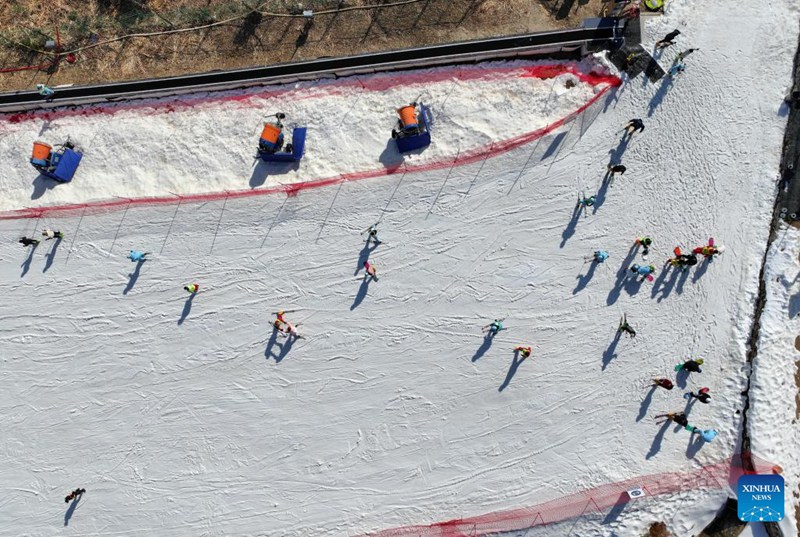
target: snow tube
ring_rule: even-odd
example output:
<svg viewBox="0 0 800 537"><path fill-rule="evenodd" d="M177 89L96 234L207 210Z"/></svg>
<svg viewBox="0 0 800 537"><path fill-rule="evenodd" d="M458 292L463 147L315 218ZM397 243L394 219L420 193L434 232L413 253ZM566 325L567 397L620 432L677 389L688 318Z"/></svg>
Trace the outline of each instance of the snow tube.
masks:
<svg viewBox="0 0 800 537"><path fill-rule="evenodd" d="M644 4L647 9L651 11L657 11L662 9L664 5L664 0L645 0Z"/></svg>
<svg viewBox="0 0 800 537"><path fill-rule="evenodd" d="M47 161L50 155L52 148L49 144L43 142L35 141L33 144L33 148L31 160L34 161Z"/></svg>
<svg viewBox="0 0 800 537"><path fill-rule="evenodd" d="M401 108L397 111L400 117L400 120L403 126L403 129L413 129L418 127L418 124L416 114L416 107L413 105L408 105Z"/></svg>

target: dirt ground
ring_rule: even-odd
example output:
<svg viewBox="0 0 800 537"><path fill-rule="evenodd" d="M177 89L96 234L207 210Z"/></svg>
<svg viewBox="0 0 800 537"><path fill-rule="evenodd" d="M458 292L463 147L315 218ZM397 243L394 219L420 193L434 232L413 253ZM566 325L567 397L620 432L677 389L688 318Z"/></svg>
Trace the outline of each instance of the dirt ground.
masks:
<svg viewBox="0 0 800 537"><path fill-rule="evenodd" d="M559 28L578 27L584 18L599 16L606 0L306 0L301 4L287 0L86 0L79 3L69 0L0 0L0 13L11 15L0 19L0 69L39 65L38 69L0 73L0 91L32 89L36 83L61 84L87 84L156 77L269 64L435 44ZM62 59L54 66L51 55L40 53L49 39L59 44L64 52L132 33L155 32L203 25L234 19L214 27L182 33L129 39L76 52L74 64ZM315 11L312 25L304 35L304 8ZM389 7L346 10L350 8L397 3L406 4Z"/></svg>

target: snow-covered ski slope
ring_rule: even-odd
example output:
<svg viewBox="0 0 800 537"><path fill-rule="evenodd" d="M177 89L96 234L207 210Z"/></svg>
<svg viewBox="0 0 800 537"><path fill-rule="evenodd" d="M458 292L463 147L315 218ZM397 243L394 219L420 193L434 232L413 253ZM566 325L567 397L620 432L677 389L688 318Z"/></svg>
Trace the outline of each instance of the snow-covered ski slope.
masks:
<svg viewBox="0 0 800 537"><path fill-rule="evenodd" d="M775 1L742 1L735 10L719 0L699 4L674 0L667 15L646 24L648 44L680 26L679 45L663 52L662 65L684 48L698 47L678 81L650 84L637 77L600 100L575 121L528 145L462 166L396 174L279 195L125 209L67 217L0 221L0 260L3 439L0 526L10 535L349 535L533 505L590 487L659 472L687 471L725 459L736 450L747 337L765 243L785 118L778 114L797 38L796 9ZM713 515L727 492L704 491L630 504L618 513L555 526L575 535L639 535L653 520L665 520L677 535L694 535ZM654 425L653 414L686 408L682 387L646 396L649 378L670 375L675 364L689 357L705 357L704 373L687 378L686 389L710 386L714 402L689 409L690 423L721 431L712 444L691 443L687 432ZM711 235L728 249L721 258L682 274L660 269L673 248L698 246ZM24 174L30 140L61 123L36 119L3 126L16 132L2 139L1 151L20 161L7 175ZM541 111L551 89L532 86L508 121L529 132L567 109ZM262 108L255 108L239 136L202 127L189 133L195 142L250 152ZM458 145L441 133L429 148L448 158L508 131L488 118ZM95 190L77 195L104 167L87 162L72 184L45 192L40 203L81 202L99 197ZM644 233L656 240L649 258L659 269L655 282L637 284L624 270L642 256L629 252L634 238ZM339 162L355 159L345 144L303 159L297 173L316 165L338 173ZM305 337L291 345L271 333L269 313L283 307ZM68 235L61 244L43 243L30 257L15 240L49 225ZM186 180L231 176L224 155L198 161ZM435 116L485 97L454 92L428 101ZM131 110L125 124L140 144L157 111ZM611 151L629 168L609 189L598 190ZM616 132L632 117L643 117L648 128L625 147ZM122 144L99 136L85 145L88 154L113 155ZM578 190L598 194L598 205L585 216L573 214ZM232 105L204 106L204 126L223 123ZM312 116L358 114L359 104L344 99ZM487 348L479 328L501 316L507 326ZM382 246L366 250L359 232L378 220ZM635 340L613 338L622 312L639 333ZM138 270L124 257L131 247L154 253ZM61 499L77 485L89 491L71 512ZM367 254L381 281L364 284L359 267ZM583 258L599 247L612 253L607 263L592 268ZM88 131L109 118L99 114L68 119ZM534 356L518 365L511 359L517 344L532 344ZM386 148L389 121L374 127L374 143ZM198 281L203 291L189 302L181 286ZM143 180L136 195L160 196L153 182ZM164 163L141 161L142 170L163 167ZM32 204L17 197L9 209Z"/></svg>

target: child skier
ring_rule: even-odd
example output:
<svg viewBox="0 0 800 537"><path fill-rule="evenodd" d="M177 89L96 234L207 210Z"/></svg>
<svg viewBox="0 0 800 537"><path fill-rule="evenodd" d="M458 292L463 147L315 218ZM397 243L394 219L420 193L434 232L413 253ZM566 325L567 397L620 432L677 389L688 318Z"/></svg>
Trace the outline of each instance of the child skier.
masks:
<svg viewBox="0 0 800 537"><path fill-rule="evenodd" d="M185 290L189 293L193 295L197 293L199 290L199 284L193 283L191 283L184 287Z"/></svg>
<svg viewBox="0 0 800 537"><path fill-rule="evenodd" d="M49 229L45 229L42 233L42 236L46 237L45 241L46 240L51 240L55 238L62 239L63 239L63 233L59 231L55 231L51 229L47 228Z"/></svg>
<svg viewBox="0 0 800 537"><path fill-rule="evenodd" d="M661 418L666 418L666 420L659 421L655 422L660 425L666 421L671 421L676 423L684 427L687 427L688 421L685 412L677 412L671 413L658 415L653 418L657 420L657 419Z"/></svg>
<svg viewBox="0 0 800 537"><path fill-rule="evenodd" d="M675 368L676 371L685 370L692 372L701 373L702 369L700 367L704 362L703 358L698 360L687 360L682 364L678 364Z"/></svg>
<svg viewBox="0 0 800 537"><path fill-rule="evenodd" d="M634 264L630 267L630 271L639 275L642 276L642 280L647 279L652 282L653 276L656 270L654 265L642 265Z"/></svg>
<svg viewBox="0 0 800 537"><path fill-rule="evenodd" d="M685 64L681 61L677 60L669 70L669 76L674 78L685 71Z"/></svg>
<svg viewBox="0 0 800 537"><path fill-rule="evenodd" d="M636 119L631 119L625 127L626 136L630 137L637 132L642 132L645 128L643 121L641 119L635 118Z"/></svg>
<svg viewBox="0 0 800 537"><path fill-rule="evenodd" d="M635 244L643 246L643 256L647 256L649 252L649 248L652 243L652 239L648 237L644 237L635 239Z"/></svg>
<svg viewBox="0 0 800 537"><path fill-rule="evenodd" d="M714 429L710 429L702 430L696 427L687 424L684 428L692 434L696 433L700 434L702 438L705 442L711 442L719 433Z"/></svg>
<svg viewBox="0 0 800 537"><path fill-rule="evenodd" d="M664 38L656 43L656 48L665 48L674 44L674 40L681 32L676 29L671 32L667 34Z"/></svg>
<svg viewBox="0 0 800 537"><path fill-rule="evenodd" d="M593 195L587 198L584 194L580 199L579 197L578 203L584 208L590 207L594 205L596 201L596 196Z"/></svg>
<svg viewBox="0 0 800 537"><path fill-rule="evenodd" d="M687 57L687 56L696 51L700 49L696 48L691 48L678 54L677 57L678 60L681 61Z"/></svg>
<svg viewBox="0 0 800 537"><path fill-rule="evenodd" d="M623 317L618 328L618 331L626 332L630 337L636 337L636 331L632 327L627 321L626 315L623 315Z"/></svg>
<svg viewBox="0 0 800 537"><path fill-rule="evenodd" d="M22 244L26 247L33 245L35 249L35 247L41 242L38 240L34 239L23 236L18 242Z"/></svg>
<svg viewBox="0 0 800 537"><path fill-rule="evenodd" d="M489 335L493 336L497 334L501 330L505 329L502 323L502 319L496 319L491 323L483 327L482 331L488 330Z"/></svg>
<svg viewBox="0 0 800 537"><path fill-rule="evenodd" d="M376 275L376 268L367 261L364 261L363 265L365 270L365 279L368 274L373 279L378 282L378 279Z"/></svg>
<svg viewBox="0 0 800 537"><path fill-rule="evenodd" d="M617 172L621 175L625 174L626 169L625 165L609 163L607 166L607 168L610 173L610 177L612 180Z"/></svg>
<svg viewBox="0 0 800 537"><path fill-rule="evenodd" d="M85 490L87 489L77 488L65 497L65 503L69 503L70 500L76 499L81 495L87 491Z"/></svg>
<svg viewBox="0 0 800 537"><path fill-rule="evenodd" d="M656 386L661 387L667 390L672 390L674 386L673 382L667 378L658 378L653 380L652 386Z"/></svg>
<svg viewBox="0 0 800 537"><path fill-rule="evenodd" d="M289 322L285 322L286 326L285 333L290 336L294 336L296 338L301 338L303 337L298 334L296 327L300 325L294 325Z"/></svg>
<svg viewBox="0 0 800 537"><path fill-rule="evenodd" d="M533 348L529 347L518 346L514 348L514 352L519 352L520 356L521 356L522 360L526 359L531 355L532 349Z"/></svg>
<svg viewBox="0 0 800 537"><path fill-rule="evenodd" d="M593 257L593 261L598 263L602 263L606 260L608 259L609 255L606 251L602 250L599 250L594 252Z"/></svg>
<svg viewBox="0 0 800 537"><path fill-rule="evenodd" d="M147 260L146 256L150 254L149 252L144 252L133 250L131 250L128 257L133 262L142 262Z"/></svg>
<svg viewBox="0 0 800 537"><path fill-rule="evenodd" d="M377 237L377 227L378 223L372 225L365 231L367 234L367 246L373 239L377 247L381 242ZM365 232L362 232L362 236L363 234Z"/></svg>
<svg viewBox="0 0 800 537"><path fill-rule="evenodd" d="M724 245L716 246L714 242L713 238L710 238L707 245L694 248L692 252L694 254L702 254L705 259L713 259L717 255L721 254L724 250Z"/></svg>
<svg viewBox="0 0 800 537"><path fill-rule="evenodd" d="M695 253L687 255L688 254L682 254L680 247L676 247L673 252L675 255L675 257L668 260L669 265L680 267L682 271L686 271L688 267L696 265L698 261Z"/></svg>
<svg viewBox="0 0 800 537"><path fill-rule="evenodd" d="M691 400L693 398L699 399L701 403L708 404L711 398L710 393L710 389L706 387L699 389L697 394L691 391L685 394L684 393L684 397Z"/></svg>
<svg viewBox="0 0 800 537"><path fill-rule="evenodd" d="M55 92L51 88L44 84L36 84L36 88L39 94L45 98L49 98L53 96Z"/></svg>

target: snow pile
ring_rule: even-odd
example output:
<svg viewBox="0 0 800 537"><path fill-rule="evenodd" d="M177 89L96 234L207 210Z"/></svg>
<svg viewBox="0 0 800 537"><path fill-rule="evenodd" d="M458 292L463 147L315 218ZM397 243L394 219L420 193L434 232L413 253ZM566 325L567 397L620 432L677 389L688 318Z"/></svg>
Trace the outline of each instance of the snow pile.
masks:
<svg viewBox="0 0 800 537"><path fill-rule="evenodd" d="M798 361L800 357L800 258L800 230L781 222L777 238L769 251L765 273L766 301L761 320L761 329L758 344L758 353L753 363L751 398L748 423L753 453L769 460L781 467L786 486L786 517L782 524L785 535L796 535L795 514L798 504L797 490L800 485L800 427L798 423Z"/></svg>

